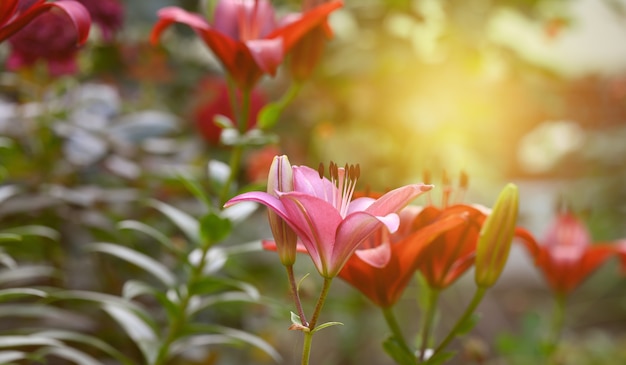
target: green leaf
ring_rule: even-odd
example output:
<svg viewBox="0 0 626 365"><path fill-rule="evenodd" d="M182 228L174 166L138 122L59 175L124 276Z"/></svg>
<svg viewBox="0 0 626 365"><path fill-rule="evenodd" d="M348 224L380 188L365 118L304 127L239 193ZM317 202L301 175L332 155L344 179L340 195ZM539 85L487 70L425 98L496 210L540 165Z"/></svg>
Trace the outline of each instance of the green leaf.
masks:
<svg viewBox="0 0 626 365"><path fill-rule="evenodd" d="M34 266L23 266L6 269L0 271L0 285L5 285L12 282L17 281L32 281L37 279L55 277L58 273L54 268L46 266Z"/></svg>
<svg viewBox="0 0 626 365"><path fill-rule="evenodd" d="M7 233L14 234L22 236L37 236L47 238L56 242L59 238L59 233L55 230L51 228L45 226L37 225L27 225L25 226L15 227L3 230L3 233Z"/></svg>
<svg viewBox="0 0 626 365"><path fill-rule="evenodd" d="M212 208L212 204L210 198L205 192L203 187L199 183L199 182L184 174L178 174L179 179L187 189L190 192L194 195L194 197L204 204L206 208L210 210Z"/></svg>
<svg viewBox="0 0 626 365"><path fill-rule="evenodd" d="M198 221L186 213L172 206L157 200L150 200L150 205L161 212L173 222L187 237L191 242L197 245L201 244L199 225Z"/></svg>
<svg viewBox="0 0 626 365"><path fill-rule="evenodd" d="M240 290L245 293L254 300L260 300L260 294L258 289L249 283L229 278L213 276L205 276L190 288L190 293L193 295L214 294L225 290L235 288Z"/></svg>
<svg viewBox="0 0 626 365"><path fill-rule="evenodd" d="M0 242L15 241L21 241L22 239L22 237L16 234L8 233L0 233Z"/></svg>
<svg viewBox="0 0 626 365"><path fill-rule="evenodd" d="M159 346L159 340L157 335L153 328L134 312L125 307L111 304L105 304L103 308L124 330L129 337L134 341L142 353L145 359L148 364L153 364L157 357Z"/></svg>
<svg viewBox="0 0 626 365"><path fill-rule="evenodd" d="M103 365L103 363L97 360L91 356L83 352L70 347L64 346L52 346L44 348L38 351L39 354L44 355L50 354L73 362L79 365Z"/></svg>
<svg viewBox="0 0 626 365"><path fill-rule="evenodd" d="M284 108L283 107L282 103L273 102L275 103L267 103L259 113L257 125L258 123L259 128L266 130L270 129L277 123Z"/></svg>
<svg viewBox="0 0 626 365"><path fill-rule="evenodd" d="M473 314L467 318L465 320L459 327L457 332L457 336L461 336L466 334L470 332L477 324L479 322L480 316L479 314L475 313Z"/></svg>
<svg viewBox="0 0 626 365"><path fill-rule="evenodd" d="M204 348L210 345L229 344L233 344L233 339L228 336L224 335L214 334L204 334L202 335L193 335L182 338L176 341L171 345L170 350L170 356L173 356L181 354L195 347L199 347Z"/></svg>
<svg viewBox="0 0 626 365"><path fill-rule="evenodd" d="M333 326L340 325L344 325L343 323L339 322L328 322L324 323L315 327L312 332L313 333L317 332L323 329Z"/></svg>
<svg viewBox="0 0 626 365"><path fill-rule="evenodd" d="M57 340L80 343L88 345L103 352L119 361L120 364L129 365L133 365L133 362L113 347L100 339L95 337L72 331L54 330L48 330L31 334L32 336L49 338Z"/></svg>
<svg viewBox="0 0 626 365"><path fill-rule="evenodd" d="M31 318L46 322L63 324L67 323L69 325L84 324L90 320L74 312L54 307L41 304L21 303L19 304L6 304L0 305L0 317L13 318L19 317L22 318Z"/></svg>
<svg viewBox="0 0 626 365"><path fill-rule="evenodd" d="M215 304L231 302L241 302L258 303L258 298L251 297L248 293L237 291L231 291L203 297L197 302L190 304L188 308L189 315L194 314L211 306Z"/></svg>
<svg viewBox="0 0 626 365"><path fill-rule="evenodd" d="M416 361L415 356L407 351L397 340L394 336L390 336L384 341L382 345L385 352L399 365L415 365Z"/></svg>
<svg viewBox="0 0 626 365"><path fill-rule="evenodd" d="M44 299L47 295L46 291L36 289L28 288L12 288L10 289L6 289L0 290L0 302L14 299L19 298L26 296L36 296Z"/></svg>
<svg viewBox="0 0 626 365"><path fill-rule="evenodd" d="M26 355L28 355L24 352L18 351L0 351L0 364L8 364L12 361L14 361L26 359Z"/></svg>
<svg viewBox="0 0 626 365"><path fill-rule="evenodd" d="M291 311L290 312L290 317L291 323L299 326L303 326L301 319L299 315Z"/></svg>
<svg viewBox="0 0 626 365"><path fill-rule="evenodd" d="M6 200L12 196L17 194L20 190L19 186L13 185L3 185L5 186L0 186L0 203L1 203Z"/></svg>
<svg viewBox="0 0 626 365"><path fill-rule="evenodd" d="M261 350L269 355L276 362L281 363L281 355L267 342L259 337L244 331L235 329L229 327L214 325L194 324L190 329L192 333L202 333L202 335L198 335L193 337L217 334L226 336L231 339L230 344L236 344L240 342L249 344ZM202 346L201 342L202 338L200 337L200 340L196 340L195 345Z"/></svg>
<svg viewBox="0 0 626 365"><path fill-rule="evenodd" d="M221 241L228 237L232 229L232 225L229 219L223 218L217 214L210 212L200 219L200 232L202 239L206 244L211 245Z"/></svg>
<svg viewBox="0 0 626 365"><path fill-rule="evenodd" d="M130 280L124 283L122 290L122 296L126 299L131 300L142 295L149 295L153 297L166 309L168 316L172 319L176 317L179 313L178 307L160 290L140 281Z"/></svg>
<svg viewBox="0 0 626 365"><path fill-rule="evenodd" d="M456 353L451 351L447 351L445 352L441 352L436 354L432 356L426 361L422 364L425 365L438 365L442 364L446 362L450 359L455 356Z"/></svg>
<svg viewBox="0 0 626 365"><path fill-rule="evenodd" d="M168 287L175 285L176 281L175 275L164 265L150 257L144 254L124 246L111 243L95 243L87 246L87 249L91 251L105 253L112 255L137 266L149 273L159 280Z"/></svg>
<svg viewBox="0 0 626 365"><path fill-rule="evenodd" d="M62 342L52 339L48 338L38 337L27 335L23 336L17 335L10 335L8 336L0 336L0 348L13 348L23 346L63 346Z"/></svg>
<svg viewBox="0 0 626 365"><path fill-rule="evenodd" d="M8 254L0 250L0 263L9 269L14 269L18 267L18 265L16 261Z"/></svg>
<svg viewBox="0 0 626 365"><path fill-rule="evenodd" d="M133 230L141 232L147 235L152 238L160 244L171 251L179 254L180 250L176 248L168 237L159 231L148 225L138 221L130 220L125 220L118 223L118 229L122 229Z"/></svg>

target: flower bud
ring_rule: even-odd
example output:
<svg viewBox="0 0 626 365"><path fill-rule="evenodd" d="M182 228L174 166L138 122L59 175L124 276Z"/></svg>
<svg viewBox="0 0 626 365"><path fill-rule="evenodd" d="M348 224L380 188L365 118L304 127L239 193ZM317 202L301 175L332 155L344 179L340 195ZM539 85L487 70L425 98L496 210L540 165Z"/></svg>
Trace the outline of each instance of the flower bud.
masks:
<svg viewBox="0 0 626 365"><path fill-rule="evenodd" d="M483 287L489 287L493 286L499 277L507 260L515 231L518 212L519 199L518 188L513 184L508 184L501 192L490 215L486 219L481 229L477 245L475 267L475 281L478 286Z"/></svg>
<svg viewBox="0 0 626 365"><path fill-rule="evenodd" d="M275 241L278 254L282 264L289 267L295 263L296 255L296 247L297 237L294 231L272 210L268 210L268 215L270 227ZM276 195L276 192L288 192L293 190L292 168L288 159L284 154L280 156L275 156L271 165L268 177L267 190L268 194Z"/></svg>

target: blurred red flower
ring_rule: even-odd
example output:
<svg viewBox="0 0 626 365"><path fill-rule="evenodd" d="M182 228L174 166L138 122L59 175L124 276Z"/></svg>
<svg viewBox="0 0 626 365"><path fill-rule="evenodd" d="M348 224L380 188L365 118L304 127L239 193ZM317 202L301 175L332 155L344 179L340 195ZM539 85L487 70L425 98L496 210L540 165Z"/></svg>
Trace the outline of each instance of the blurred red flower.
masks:
<svg viewBox="0 0 626 365"><path fill-rule="evenodd" d="M151 36L152 43L156 44L161 33L174 22L188 25L200 36L221 62L226 71L241 90L250 90L264 74L274 75L286 54L306 35L325 21L331 12L342 6L341 1L334 1L320 5L300 15L297 20L289 22L281 26L275 19L274 10L268 0L219 0L215 8L212 25L197 14L190 13L178 7L168 7L161 9L158 13L159 20L154 27Z"/></svg>
<svg viewBox="0 0 626 365"><path fill-rule="evenodd" d="M192 119L204 139L212 145L216 146L219 145L222 128L215 124L214 120L216 116L221 115L225 116L235 122L235 117L229 97L227 84L222 78L206 78L200 82L196 93L197 97L192 108ZM256 126L257 116L260 111L267 102L265 97L258 89L253 89L250 96L250 110L248 118L248 129L252 129ZM240 92L238 96L241 100Z"/></svg>
<svg viewBox="0 0 626 365"><path fill-rule="evenodd" d="M51 11L42 14L11 37L9 41L11 47L10 52L6 65L9 70L16 70L33 66L39 61L44 61L47 66L50 75L57 76L73 74L78 71L76 57L78 50L76 43L77 34L75 29L68 26L67 14Z"/></svg>
<svg viewBox="0 0 626 365"><path fill-rule="evenodd" d="M123 25L124 11L124 7L119 0L76 0L83 4L90 14L93 22L98 25L102 33L103 39L106 41L111 41L115 32L119 30Z"/></svg>
<svg viewBox="0 0 626 365"><path fill-rule="evenodd" d="M575 289L603 263L609 258L617 253L619 245L608 242L592 244L590 234L583 222L570 212L566 211L557 215L546 234L541 245L531 238L524 240L525 245L543 274L552 290L558 295L567 295Z"/></svg>
<svg viewBox="0 0 626 365"><path fill-rule="evenodd" d="M60 10L65 13L67 17L66 21L70 20L75 30L75 36L74 41L78 44L83 44L88 37L91 21L88 11L80 4L75 1L67 0L61 0L53 2L46 2L46 0L2 0L0 3L0 42L4 41L38 17L54 8Z"/></svg>
<svg viewBox="0 0 626 365"><path fill-rule="evenodd" d="M265 182L269 173L270 167L275 157L281 154L279 149L275 146L269 145L271 146L266 146L260 149L254 150L249 153L246 159L246 176L249 182L256 183Z"/></svg>

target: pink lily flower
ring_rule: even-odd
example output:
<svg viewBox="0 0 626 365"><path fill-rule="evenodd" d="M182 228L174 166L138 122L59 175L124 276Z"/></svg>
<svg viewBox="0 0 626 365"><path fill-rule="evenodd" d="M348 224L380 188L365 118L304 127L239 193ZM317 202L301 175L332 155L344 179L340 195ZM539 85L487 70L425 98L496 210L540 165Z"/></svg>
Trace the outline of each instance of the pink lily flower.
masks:
<svg viewBox="0 0 626 365"><path fill-rule="evenodd" d="M77 34L77 44L80 45L85 43L89 34L91 19L90 15L83 5L75 1L67 0L61 0L53 2L46 2L46 0L2 0L0 3L0 42L2 42L30 23L34 19L53 8L59 9L66 14L76 30Z"/></svg>
<svg viewBox="0 0 626 365"><path fill-rule="evenodd" d="M430 185L418 184L408 185L391 191L376 199L364 197L351 200L359 174L359 166L346 166L341 168L331 162L330 171L330 179L323 177L323 166L317 171L305 166L292 166L293 190L285 192L277 191L273 194L262 192L249 192L234 197L225 204L226 207L244 201L254 201L265 205L286 222L296 233L307 251L319 273L324 277L329 279L335 277L362 242L384 225L391 232L395 232L399 225L399 217L396 213L413 199L432 188Z"/></svg>
<svg viewBox="0 0 626 365"><path fill-rule="evenodd" d="M274 75L286 55L302 38L325 22L331 12L342 6L342 2L336 0L316 7L302 14L297 20L281 26L282 22L276 20L273 8L268 0L219 0L215 8L212 25L197 14L190 13L178 7L165 7L158 12L158 20L153 29L151 36L151 43L156 44L162 32L173 23L182 23L192 28L215 54L239 88L243 90L250 90L263 74Z"/></svg>

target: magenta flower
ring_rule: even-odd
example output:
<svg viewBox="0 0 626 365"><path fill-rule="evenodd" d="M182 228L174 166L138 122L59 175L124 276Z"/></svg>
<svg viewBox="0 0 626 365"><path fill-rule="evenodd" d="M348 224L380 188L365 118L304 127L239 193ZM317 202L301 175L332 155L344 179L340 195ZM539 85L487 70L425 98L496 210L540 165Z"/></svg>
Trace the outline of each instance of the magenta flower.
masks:
<svg viewBox="0 0 626 365"><path fill-rule="evenodd" d="M228 206L245 201L254 201L266 205L289 225L296 233L308 252L316 268L324 278L334 278L361 243L383 225L394 233L399 227L399 218L396 213L416 197L432 188L430 185L419 184L409 185L390 191L378 199L364 197L351 200L359 174L359 165L340 168L331 162L329 179L322 176L323 170L317 171L305 166L292 166L293 191L284 192L278 191L273 194L262 192L248 192L235 197L224 205Z"/></svg>
<svg viewBox="0 0 626 365"><path fill-rule="evenodd" d="M197 14L190 13L178 7L167 7L158 11L159 19L152 31L151 42L156 45L162 32L173 23L180 23L188 25L201 37L207 46L211 49L240 89L249 91L264 74L274 75L286 55L301 39L324 23L331 12L342 6L341 2L336 0L317 6L300 15L297 20L282 25L276 19L273 8L268 0L219 0L214 11L212 25Z"/></svg>
<svg viewBox="0 0 626 365"><path fill-rule="evenodd" d="M114 33L122 27L124 14L124 7L119 0L76 0L83 4L90 14L94 24L97 24L101 31L103 39L108 42L112 41Z"/></svg>
<svg viewBox="0 0 626 365"><path fill-rule="evenodd" d="M53 2L46 2L46 0L0 0L0 42L4 41L41 15L52 9L58 9L65 13L75 30L75 43L79 44L83 44L88 37L91 21L88 11L79 3L75 1L65 0L61 0Z"/></svg>

